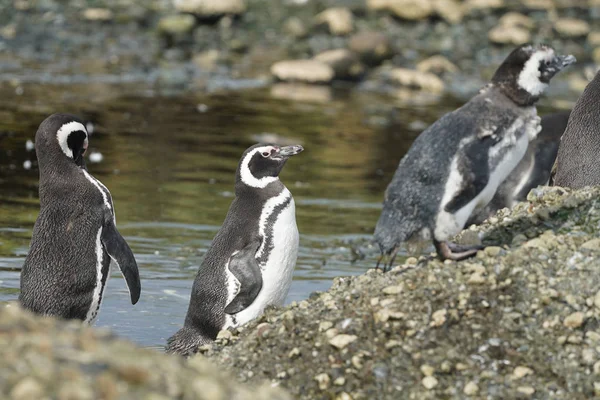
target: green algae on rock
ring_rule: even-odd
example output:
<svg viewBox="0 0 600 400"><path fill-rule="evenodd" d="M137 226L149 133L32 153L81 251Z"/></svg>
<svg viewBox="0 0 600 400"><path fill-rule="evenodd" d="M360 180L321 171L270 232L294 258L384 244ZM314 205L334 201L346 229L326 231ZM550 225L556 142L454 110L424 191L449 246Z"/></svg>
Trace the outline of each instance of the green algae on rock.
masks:
<svg viewBox="0 0 600 400"><path fill-rule="evenodd" d="M592 398L597 392L600 370L600 285L598 240L600 229L600 187L572 191L556 187L532 190L527 203L522 203L511 211L503 210L477 230L485 244L494 244L472 259L461 262L443 262L422 257L419 263L399 266L386 275L372 269L362 276L337 278L329 292L313 294L310 299L294 304L282 311L272 310L228 339L202 349L204 353L230 369L243 381L272 380L302 399L415 399L494 398L542 398L575 399Z"/></svg>
<svg viewBox="0 0 600 400"><path fill-rule="evenodd" d="M51 318L39 317L22 310L15 304L0 306L0 398L17 400L42 399L102 399L106 400L127 399L204 399L208 400L255 399L290 400L289 396L281 390L266 386L254 387L235 383L210 362L201 358L195 358L188 362L179 357L168 356L149 349L142 349L127 341L118 339L106 331L89 328L76 321L66 322Z"/></svg>

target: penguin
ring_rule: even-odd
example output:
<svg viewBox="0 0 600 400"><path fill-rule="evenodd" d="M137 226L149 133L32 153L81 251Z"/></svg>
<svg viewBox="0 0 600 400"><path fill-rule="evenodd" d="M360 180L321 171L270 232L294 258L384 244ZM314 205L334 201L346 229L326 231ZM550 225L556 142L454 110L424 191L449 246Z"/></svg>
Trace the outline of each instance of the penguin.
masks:
<svg viewBox="0 0 600 400"><path fill-rule="evenodd" d="M512 208L517 202L526 201L530 190L541 185L548 185L553 165L556 158L561 137L565 130L571 111L563 111L543 116L541 120L541 130L536 139L530 142L525 155L509 176L498 188L492 200L480 212L474 213L466 225L480 224L499 210L505 208Z"/></svg>
<svg viewBox="0 0 600 400"><path fill-rule="evenodd" d="M53 114L44 120L38 128L35 138L35 147L40 174L39 183L40 212L34 226L30 247L21 272L19 301L24 308L41 315L50 315L68 319L77 319L93 325L97 317L113 261L120 269L127 283L133 305L139 300L141 288L138 268L131 249L116 228L114 207L109 190L88 172L84 160L84 155L88 146L88 133L82 120L70 114Z"/></svg>
<svg viewBox="0 0 600 400"><path fill-rule="evenodd" d="M599 71L587 86L573 108L565 131L560 142L553 180L553 185L571 188L600 185L600 166L598 162L598 154L600 154L600 115L598 111L598 103L600 99L600 73Z"/></svg>
<svg viewBox="0 0 600 400"><path fill-rule="evenodd" d="M386 255L390 261L384 265L384 271L391 266L401 243L421 239L428 240L432 239L438 255L443 259L459 260L475 255L479 247L462 248L448 241L460 232L473 212L485 206L493 197L498 187L518 164L526 152L529 142L535 139L541 127L535 104L555 74L575 61L575 57L558 55L550 46L522 45L512 51L498 68L489 83L479 93L458 109L443 116L418 136L402 159L385 193L382 212L376 226L374 236L382 253L377 266Z"/></svg>
<svg viewBox="0 0 600 400"><path fill-rule="evenodd" d="M194 281L189 305L183 328L168 340L166 352L187 356L195 352L199 346L213 341L220 330L240 326L262 314L264 308L270 305L282 305L289 290L298 253L299 235L295 218L295 204L291 193L279 179L279 174L289 158L303 151L303 147L299 145L281 147L270 144L255 144L243 153L236 172L235 195L222 226L212 241Z"/></svg>

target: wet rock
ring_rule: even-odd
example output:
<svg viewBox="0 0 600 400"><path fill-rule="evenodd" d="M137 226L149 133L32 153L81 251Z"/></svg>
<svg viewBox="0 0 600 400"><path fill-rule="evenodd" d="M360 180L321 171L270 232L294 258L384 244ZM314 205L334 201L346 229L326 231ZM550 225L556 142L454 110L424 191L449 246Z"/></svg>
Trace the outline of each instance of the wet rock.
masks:
<svg viewBox="0 0 600 400"><path fill-rule="evenodd" d="M82 14L83 18L89 21L109 21L113 19L113 14L111 10L106 8L89 8L84 10Z"/></svg>
<svg viewBox="0 0 600 400"><path fill-rule="evenodd" d="M283 31L288 34L296 38L305 38L308 34L308 30L303 22L300 18L296 17L290 17L284 22L283 27Z"/></svg>
<svg viewBox="0 0 600 400"><path fill-rule="evenodd" d="M159 32L166 36L175 37L180 37L191 34L196 24L195 18L191 15L177 14L163 17L159 20L157 28Z"/></svg>
<svg viewBox="0 0 600 400"><path fill-rule="evenodd" d="M430 0L367 0L367 8L374 10L384 10L389 12L399 18L409 20L422 20L428 18L434 11L432 3Z"/></svg>
<svg viewBox="0 0 600 400"><path fill-rule="evenodd" d="M554 24L554 28L559 35L565 38L576 38L586 36L590 31L590 26L586 21L577 19L569 18L562 18L557 20Z"/></svg>
<svg viewBox="0 0 600 400"><path fill-rule="evenodd" d="M458 68L455 64L450 61L445 57L441 55L434 55L420 62L416 65L416 69L421 72L433 73L437 75L452 74L458 72Z"/></svg>
<svg viewBox="0 0 600 400"><path fill-rule="evenodd" d="M387 76L392 82L404 87L426 91L434 93L440 93L444 91L444 84L442 80L432 73L421 72L417 70L413 70L404 68L394 68L387 73Z"/></svg>
<svg viewBox="0 0 600 400"><path fill-rule="evenodd" d="M368 65L376 65L393 56L390 39L386 35L382 33L365 31L354 35L350 38L349 45L349 49L358 55L361 60Z"/></svg>
<svg viewBox="0 0 600 400"><path fill-rule="evenodd" d="M223 373L203 357L199 356L187 361L180 357L166 355L157 351L140 348L127 341L119 339L105 330L95 330L76 321L63 321L48 317L43 318L29 313L12 304L0 306L0 361L2 372L0 383L0 398L9 398L15 400L57 399L61 400L116 399L159 399L182 398L190 399L211 398L231 399L235 398L283 400L291 399L284 391L264 385L257 387L240 384Z"/></svg>
<svg viewBox="0 0 600 400"><path fill-rule="evenodd" d="M331 88L327 86L322 86L294 83L278 83L271 86L270 95L274 98L301 102L314 103L330 103L333 97Z"/></svg>
<svg viewBox="0 0 600 400"><path fill-rule="evenodd" d="M451 24L456 24L460 23L463 19L465 13L465 9L462 3L455 0L433 0L432 3L433 9L436 14L447 22Z"/></svg>
<svg viewBox="0 0 600 400"><path fill-rule="evenodd" d="M275 63L271 68L271 73L278 79L282 81L294 82L317 83L329 83L334 78L335 74L334 70L328 65L322 62L314 60L286 60Z"/></svg>
<svg viewBox="0 0 600 400"><path fill-rule="evenodd" d="M327 65L333 69L336 79L356 79L362 76L365 72L365 68L359 60L356 54L346 49L337 49L323 52L315 56L314 59Z"/></svg>
<svg viewBox="0 0 600 400"><path fill-rule="evenodd" d="M326 9L315 17L317 24L323 24L327 25L330 33L334 35L346 35L352 32L354 28L353 14L348 8L340 7Z"/></svg>
<svg viewBox="0 0 600 400"><path fill-rule="evenodd" d="M175 9L178 11L193 14L201 18L208 18L225 15L238 15L243 14L246 10L246 4L244 0L174 0Z"/></svg>

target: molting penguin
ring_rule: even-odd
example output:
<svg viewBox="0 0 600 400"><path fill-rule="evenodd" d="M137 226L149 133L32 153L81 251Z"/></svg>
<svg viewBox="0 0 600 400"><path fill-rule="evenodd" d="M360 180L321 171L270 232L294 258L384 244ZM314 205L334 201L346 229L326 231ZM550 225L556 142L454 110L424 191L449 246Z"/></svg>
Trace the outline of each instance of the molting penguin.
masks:
<svg viewBox="0 0 600 400"><path fill-rule="evenodd" d="M104 185L88 173L83 157L88 145L88 133L82 121L75 116L64 114L54 114L45 119L38 128L35 139L35 146L40 173L39 190L40 212L34 226L30 248L21 273L19 301L25 308L43 315L52 315L70 319L79 319L91 324L97 316L110 270L111 259L118 265L126 280L129 289L132 305L138 301L141 288L137 265L131 250L116 228L113 203L110 193Z"/></svg>
<svg viewBox="0 0 600 400"><path fill-rule="evenodd" d="M467 224L479 224L503 208L511 208L518 202L526 200L530 190L541 185L548 185L553 165L557 156L559 144L568 122L570 111L565 111L544 116L541 120L541 130L536 139L531 142L524 157L507 178L498 188L495 195L488 205L471 217Z"/></svg>
<svg viewBox="0 0 600 400"><path fill-rule="evenodd" d="M600 164L597 157L600 153L600 113L598 107L600 100L600 73L599 71L587 86L573 108L564 134L560 143L555 168L554 185L572 188L581 188L585 186L600 185Z"/></svg>
<svg viewBox="0 0 600 400"><path fill-rule="evenodd" d="M388 263L390 267L401 243L409 240L432 239L438 254L442 259L460 259L475 255L477 248L461 248L447 241L461 231L474 211L485 206L493 197L498 187L519 162L527 150L528 143L536 137L540 129L540 120L534 105L554 75L566 66L575 62L574 56L557 56L551 47L524 45L512 51L496 71L490 83L462 107L444 116L419 135L401 161L390 184L386 189L383 209L375 230L375 236L383 255L392 255Z"/></svg>
<svg viewBox="0 0 600 400"><path fill-rule="evenodd" d="M267 305L282 305L289 290L297 257L299 238L295 217L295 204L290 192L279 179L279 174L289 157L300 153L304 149L298 145L282 147L265 144L257 144L244 151L236 173L235 196L223 224L208 250L195 279L184 327L168 340L167 352L188 355L196 351L198 346L214 340L220 330L241 325L261 315Z"/></svg>

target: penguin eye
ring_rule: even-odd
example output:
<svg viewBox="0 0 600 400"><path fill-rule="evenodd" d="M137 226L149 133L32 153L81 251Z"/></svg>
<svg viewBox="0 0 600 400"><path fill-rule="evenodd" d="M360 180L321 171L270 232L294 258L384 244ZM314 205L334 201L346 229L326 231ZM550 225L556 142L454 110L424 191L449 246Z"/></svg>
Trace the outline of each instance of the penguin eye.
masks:
<svg viewBox="0 0 600 400"><path fill-rule="evenodd" d="M269 152L262 152L262 156L266 158L267 157L269 157L271 153Z"/></svg>

